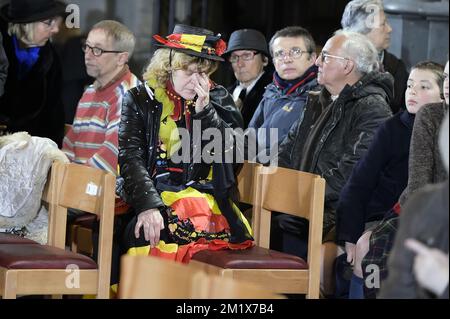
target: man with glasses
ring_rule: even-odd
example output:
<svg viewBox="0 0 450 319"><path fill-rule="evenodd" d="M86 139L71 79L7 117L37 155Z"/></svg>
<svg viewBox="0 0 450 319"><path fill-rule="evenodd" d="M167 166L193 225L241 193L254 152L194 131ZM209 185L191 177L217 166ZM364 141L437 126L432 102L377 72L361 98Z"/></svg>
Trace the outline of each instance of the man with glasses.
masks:
<svg viewBox="0 0 450 319"><path fill-rule="evenodd" d="M118 128L120 120L123 95L131 88L139 84L137 77L131 73L128 67L128 62L133 52L135 44L135 38L131 31L121 23L109 19L96 24L89 33L86 42L82 47L85 54L85 62L88 75L94 78L95 82L86 89L79 103L73 124L63 141L63 150L72 162L106 170L117 176L118 138Z"/></svg>
<svg viewBox="0 0 450 319"><path fill-rule="evenodd" d="M316 46L311 34L304 28L297 26L290 26L276 32L269 44L270 51L276 71L273 77L273 82L267 87L262 100L249 124L249 128L257 129L257 140L259 156L258 161L265 162L262 158L267 158L267 154L276 153L279 144L286 136L293 124L302 117L309 91L317 89L317 68L314 64L316 57ZM278 139L274 140L274 135L270 135L275 131Z"/></svg>
<svg viewBox="0 0 450 319"><path fill-rule="evenodd" d="M235 30L230 37L227 50L224 55L230 63L237 81L228 90L233 96L235 102L242 114L244 121L244 128L247 128L250 121L263 96L266 86L272 82L273 72L271 68L266 68L269 63L268 57L270 57L266 40L264 36L261 32L251 29Z"/></svg>
<svg viewBox="0 0 450 319"><path fill-rule="evenodd" d="M317 112L317 97L311 95L302 121L293 128L281 145L278 160L280 166L321 175L326 181L325 205L323 229L324 241L333 240L334 236L332 230L335 224L335 212L341 190L349 177L353 167L366 151L378 126L392 115L389 104L393 94L393 77L388 73L378 72L378 54L373 44L364 36L358 33L343 31L337 31L333 37L328 40L316 61L318 68L318 83L324 86L319 99L323 101L329 100L330 104L325 106L322 112ZM278 227L277 236L274 240L274 248L305 258L307 251L307 225L304 220L286 215L278 215L272 226Z"/></svg>

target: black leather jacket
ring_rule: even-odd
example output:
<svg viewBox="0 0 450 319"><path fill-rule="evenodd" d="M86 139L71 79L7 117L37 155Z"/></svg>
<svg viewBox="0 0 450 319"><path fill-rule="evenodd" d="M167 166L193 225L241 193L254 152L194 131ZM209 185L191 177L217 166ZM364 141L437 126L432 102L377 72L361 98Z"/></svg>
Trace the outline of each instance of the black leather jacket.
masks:
<svg viewBox="0 0 450 319"><path fill-rule="evenodd" d="M379 125L389 118L392 114L388 103L392 97L393 89L393 77L388 73L373 72L361 78L354 86L346 86L337 99L323 110L319 117L315 113L312 117L309 113L313 112L317 113L318 108L323 107L316 97L308 100L315 105L307 105L304 117L293 128L280 146L279 165L285 167L320 175L326 179L324 228L331 227L335 221L334 214L341 190L350 175L354 165L367 150Z"/></svg>
<svg viewBox="0 0 450 319"><path fill-rule="evenodd" d="M159 127L162 108L162 104L155 99L152 90L143 84L128 91L123 100L121 121L119 131L119 157L120 173L124 180L122 196L134 209L137 214L149 209L165 207L153 183L152 174L155 168L156 149L159 138ZM216 86L210 90L210 104L201 112L192 115L192 120L201 120L201 131L210 128L217 128L224 134L226 128L242 128L243 124L242 116L235 106L232 97L222 86ZM187 171L190 176L186 178L193 181L198 173L198 165L191 162ZM202 141L204 146L209 141ZM220 164L224 166L233 164Z"/></svg>

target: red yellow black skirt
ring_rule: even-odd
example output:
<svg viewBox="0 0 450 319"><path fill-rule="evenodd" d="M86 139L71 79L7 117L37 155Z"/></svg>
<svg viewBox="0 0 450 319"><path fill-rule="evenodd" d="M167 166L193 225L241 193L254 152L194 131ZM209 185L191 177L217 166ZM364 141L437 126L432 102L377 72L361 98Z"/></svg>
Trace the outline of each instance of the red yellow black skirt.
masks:
<svg viewBox="0 0 450 319"><path fill-rule="evenodd" d="M181 191L176 192L164 191L160 194L162 199L167 208L163 214L165 218L165 228L161 235L161 239L159 243L156 247L150 247L149 242L144 240L142 230L139 238L135 238L132 226L126 233L127 241L126 253L132 255L151 255L186 263L191 259L192 255L201 250L208 249L216 250L219 249L244 249L252 246L253 243L251 239L252 233L249 223L236 205L231 203L232 210L235 218L243 225L244 231L248 233L249 240L237 243L230 243L231 232L229 222L222 213L216 200L213 195L203 192L191 187L189 187Z"/></svg>

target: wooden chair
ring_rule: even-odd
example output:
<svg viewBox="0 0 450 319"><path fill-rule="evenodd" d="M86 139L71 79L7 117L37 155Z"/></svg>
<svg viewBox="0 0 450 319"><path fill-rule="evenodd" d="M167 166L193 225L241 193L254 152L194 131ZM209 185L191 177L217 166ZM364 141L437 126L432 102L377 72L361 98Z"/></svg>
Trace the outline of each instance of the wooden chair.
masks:
<svg viewBox="0 0 450 319"><path fill-rule="evenodd" d="M258 218L257 222L254 228L256 246L246 250L204 251L195 254L190 264L209 273L217 274L226 277L258 284L277 293L306 294L308 298L319 298L320 282L320 269L325 183L324 179L316 175L283 168L265 167L259 166L257 170L255 182L256 186L254 208L254 216ZM308 219L309 223L308 256L307 262L298 257L274 251L269 249L271 220L271 211L276 211Z"/></svg>
<svg viewBox="0 0 450 319"><path fill-rule="evenodd" d="M245 161L238 175L237 181L238 183L238 188L240 196L240 202L247 204L252 204L253 206L254 200L254 183L256 172L257 167L261 166L261 164Z"/></svg>
<svg viewBox="0 0 450 319"><path fill-rule="evenodd" d="M114 212L115 177L105 171L75 164L66 164L54 162L43 196L43 201L48 204L49 218L49 226L48 245L24 244L0 244L0 295L4 298L14 298L18 295L60 295L71 294L75 295L94 294L99 298L109 298L113 222ZM100 220L98 263L85 256L65 250L65 238L67 215L67 208L73 208L96 214Z"/></svg>
<svg viewBox="0 0 450 319"><path fill-rule="evenodd" d="M180 263L150 256L138 256L124 255L121 260L121 274L119 290L119 297L127 299L237 299L279 299L283 297L275 294L267 290L251 284L242 283L232 279L209 275L204 272Z"/></svg>
<svg viewBox="0 0 450 319"><path fill-rule="evenodd" d="M262 165L258 163L245 161L238 175L237 179L238 185L238 189L240 197L239 202L245 204L250 205L254 205L255 190L255 186L254 184L257 166L258 167ZM258 223L258 216L253 215L253 206L247 210L242 212L249 221L251 223L253 232L258 230L255 224ZM259 235L254 233L253 235Z"/></svg>

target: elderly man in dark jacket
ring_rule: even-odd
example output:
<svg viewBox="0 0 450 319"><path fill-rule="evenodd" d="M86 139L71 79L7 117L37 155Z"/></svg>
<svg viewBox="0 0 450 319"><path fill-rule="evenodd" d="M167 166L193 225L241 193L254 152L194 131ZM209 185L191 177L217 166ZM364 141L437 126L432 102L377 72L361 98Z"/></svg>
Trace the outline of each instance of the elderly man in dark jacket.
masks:
<svg viewBox="0 0 450 319"><path fill-rule="evenodd" d="M325 236L335 224L335 211L341 190L350 175L354 165L366 151L378 126L391 116L389 102L392 97L393 79L389 73L380 73L377 68L377 51L371 42L364 36L354 32L338 31L325 45L315 64L319 67L318 82L325 87L318 100L316 92L309 100L303 120L297 123L280 146L279 155L279 165L285 167L313 173L323 176L326 180L324 227ZM274 227L279 227L278 235L273 238L274 248L305 257L306 251L307 228L304 220L281 214L274 219ZM324 106L327 95L332 100L331 104ZM323 112L317 111L324 107Z"/></svg>

